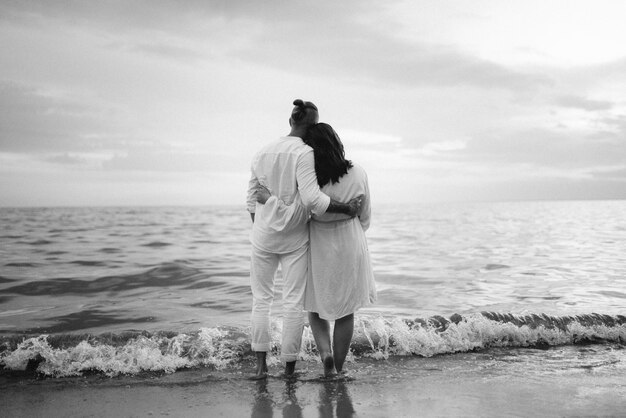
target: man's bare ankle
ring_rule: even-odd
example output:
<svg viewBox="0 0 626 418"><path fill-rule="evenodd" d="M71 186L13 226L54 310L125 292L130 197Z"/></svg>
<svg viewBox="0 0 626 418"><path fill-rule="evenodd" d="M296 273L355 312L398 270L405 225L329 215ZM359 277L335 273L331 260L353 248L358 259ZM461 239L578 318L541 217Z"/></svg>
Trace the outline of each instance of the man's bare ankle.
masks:
<svg viewBox="0 0 626 418"><path fill-rule="evenodd" d="M266 359L267 353L265 352L255 352L256 356L256 369L255 374L251 377L253 380L257 380L266 378L268 370L267 365Z"/></svg>
<svg viewBox="0 0 626 418"><path fill-rule="evenodd" d="M296 361L292 361L290 362L286 362L285 367L285 373L286 375L290 375L294 374L295 371Z"/></svg>

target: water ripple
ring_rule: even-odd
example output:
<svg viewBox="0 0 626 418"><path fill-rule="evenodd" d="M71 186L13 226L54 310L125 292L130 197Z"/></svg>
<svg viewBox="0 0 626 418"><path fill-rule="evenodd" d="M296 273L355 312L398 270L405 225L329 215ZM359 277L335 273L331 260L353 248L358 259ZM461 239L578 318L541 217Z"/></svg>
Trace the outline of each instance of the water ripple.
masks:
<svg viewBox="0 0 626 418"><path fill-rule="evenodd" d="M174 286L185 286L189 287L196 284L201 280L208 278L208 274L196 269L173 263L168 263L152 268L142 273L125 275L100 277L94 280L88 280L69 278L56 278L34 281L2 289L0 293L11 293L31 296L54 295L71 295L96 294L102 292L118 292L155 287L168 288ZM201 285L198 287L211 287Z"/></svg>

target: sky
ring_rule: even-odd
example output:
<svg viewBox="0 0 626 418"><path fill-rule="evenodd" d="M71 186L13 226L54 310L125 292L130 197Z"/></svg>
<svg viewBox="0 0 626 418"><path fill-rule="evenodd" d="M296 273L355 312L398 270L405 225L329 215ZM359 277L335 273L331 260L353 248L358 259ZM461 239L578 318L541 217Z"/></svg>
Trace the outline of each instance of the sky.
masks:
<svg viewBox="0 0 626 418"><path fill-rule="evenodd" d="M237 205L244 207L252 155L266 143L289 133L288 118L295 98L313 101L320 110L320 120L333 126L345 144L346 156L368 171L373 204L566 199L626 199L626 2L610 0L533 0L297 1L176 0L58 1L0 0L0 206Z"/></svg>

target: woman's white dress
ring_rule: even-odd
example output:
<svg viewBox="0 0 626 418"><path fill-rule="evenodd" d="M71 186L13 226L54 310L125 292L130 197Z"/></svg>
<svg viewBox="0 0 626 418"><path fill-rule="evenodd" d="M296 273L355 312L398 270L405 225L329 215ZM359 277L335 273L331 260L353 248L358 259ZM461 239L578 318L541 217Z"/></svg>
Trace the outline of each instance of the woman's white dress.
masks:
<svg viewBox="0 0 626 418"><path fill-rule="evenodd" d="M321 318L328 320L335 320L355 312L360 308L375 302L376 294L375 283L365 233L369 226L371 213L369 186L366 173L360 166L355 164L336 184L327 184L321 190L336 201L345 202L360 195L364 196L359 216L352 218L342 214L327 213L320 216L312 216L310 223L310 248L309 271L305 295L304 310L318 313Z"/></svg>

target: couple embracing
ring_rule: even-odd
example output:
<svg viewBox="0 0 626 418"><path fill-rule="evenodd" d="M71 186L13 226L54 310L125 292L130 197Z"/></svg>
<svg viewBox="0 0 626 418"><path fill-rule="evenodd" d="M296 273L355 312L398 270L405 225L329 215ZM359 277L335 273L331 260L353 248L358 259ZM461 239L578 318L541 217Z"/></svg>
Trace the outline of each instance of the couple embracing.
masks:
<svg viewBox="0 0 626 418"><path fill-rule="evenodd" d="M252 231L251 286L253 298L251 346L256 355L256 372L253 378L260 379L267 377L267 353L270 349L270 316L274 295L274 276L280 264L283 278L283 323L281 349L281 359L285 364L285 375L293 375L300 348L304 323L304 310L308 311L309 321L327 376L342 372L353 334L355 310L376 301L375 284L364 232L369 226L371 213L369 187L365 171L345 158L343 146L337 134L330 125L319 123L318 109L313 103L295 99L289 122L292 131L288 135L266 145L253 158L247 198L247 204L253 223ZM332 342L329 321L335 321Z"/></svg>

